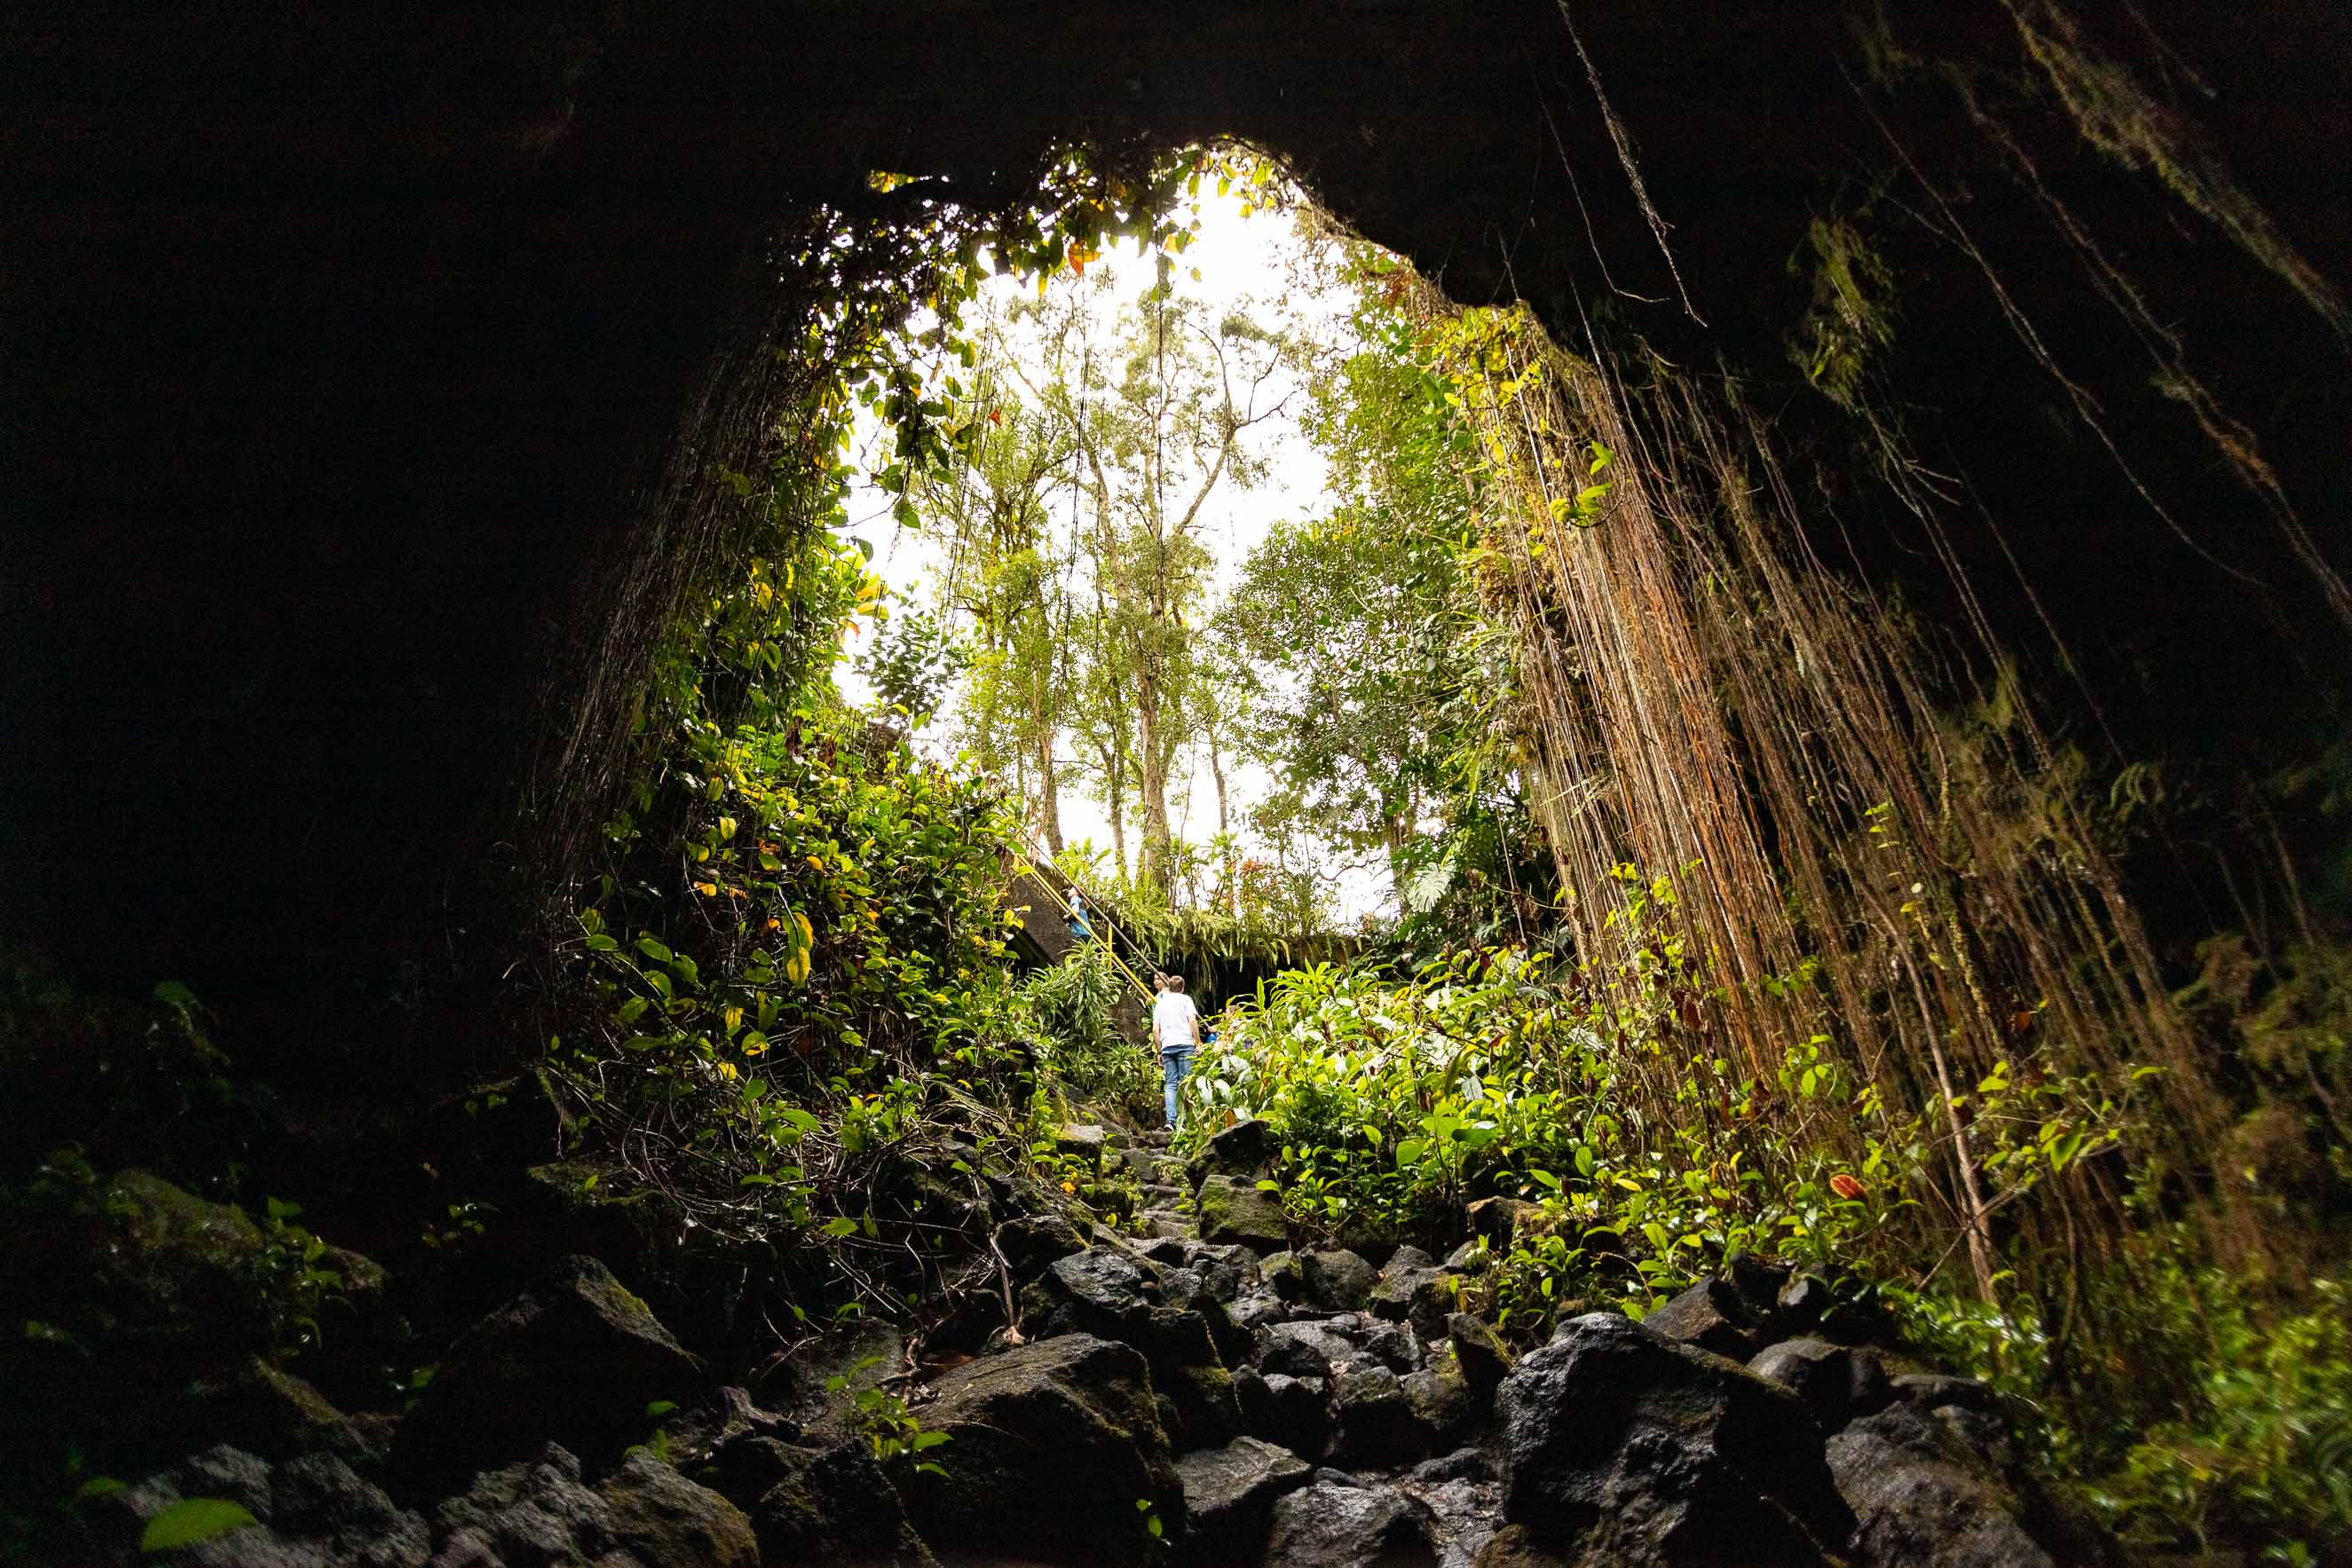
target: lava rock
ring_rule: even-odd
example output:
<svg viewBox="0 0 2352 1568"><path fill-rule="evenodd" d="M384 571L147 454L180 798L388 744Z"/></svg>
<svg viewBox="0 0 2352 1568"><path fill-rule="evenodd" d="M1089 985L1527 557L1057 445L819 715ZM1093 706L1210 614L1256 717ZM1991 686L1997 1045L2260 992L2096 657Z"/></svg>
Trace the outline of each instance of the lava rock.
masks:
<svg viewBox="0 0 2352 1568"><path fill-rule="evenodd" d="M1310 1458L1321 1456L1328 1439L1330 1418L1328 1402L1328 1385L1325 1379L1248 1371L1234 1374L1234 1385L1244 1431Z"/></svg>
<svg viewBox="0 0 2352 1568"><path fill-rule="evenodd" d="M1263 1560L1264 1568L1437 1568L1439 1558L1432 1541L1433 1519L1426 1506L1403 1492L1318 1480L1283 1498L1276 1507Z"/></svg>
<svg viewBox="0 0 2352 1568"><path fill-rule="evenodd" d="M760 1407L745 1389L727 1385L664 1421L667 1444L673 1461L682 1467L711 1455L738 1437L752 1436L794 1441L802 1435L800 1424L778 1413Z"/></svg>
<svg viewBox="0 0 2352 1568"><path fill-rule="evenodd" d="M1573 1561L1565 1551L1543 1541L1523 1524L1507 1524L1493 1535L1474 1556L1472 1568L1572 1568Z"/></svg>
<svg viewBox="0 0 2352 1568"><path fill-rule="evenodd" d="M1432 1437L1399 1376L1384 1366L1372 1365L1349 1370L1335 1378L1332 1388L1333 1431L1328 1456L1332 1463L1342 1467L1392 1468L1406 1466L1427 1454Z"/></svg>
<svg viewBox="0 0 2352 1568"><path fill-rule="evenodd" d="M689 1396L702 1380L702 1370L639 1299L623 1288L600 1261L575 1256L461 1336L400 1433L400 1455L421 1472L455 1475L524 1454L556 1437L593 1453L614 1453L647 1434L646 1405Z"/></svg>
<svg viewBox="0 0 2352 1568"><path fill-rule="evenodd" d="M1471 1313L1456 1312L1447 1316L1446 1329L1458 1367L1467 1385L1483 1404L1508 1373L1514 1358L1493 1328Z"/></svg>
<svg viewBox="0 0 2352 1568"><path fill-rule="evenodd" d="M1181 1449L1217 1447L1229 1441L1245 1428L1233 1375L1219 1364L1197 1363L1152 1371L1155 1385L1170 1407L1173 1421L1162 1420L1172 1446Z"/></svg>
<svg viewBox="0 0 2352 1568"><path fill-rule="evenodd" d="M1379 1271L1356 1253L1339 1249L1318 1249L1299 1254L1304 1300L1310 1305L1329 1312L1358 1312L1367 1307L1379 1280Z"/></svg>
<svg viewBox="0 0 2352 1568"><path fill-rule="evenodd" d="M1260 1289L1237 1299L1229 1309L1233 1321L1255 1339L1259 1331L1292 1318L1292 1308L1270 1292Z"/></svg>
<svg viewBox="0 0 2352 1568"><path fill-rule="evenodd" d="M27 1562L79 1564L143 1560L136 1545L146 1522L185 1498L219 1498L243 1505L257 1521L173 1554L170 1562L184 1568L423 1568L432 1552L432 1534L422 1516L402 1510L335 1454L307 1455L273 1469L258 1457L220 1445L144 1480L77 1506L68 1521L69 1537L34 1543Z"/></svg>
<svg viewBox="0 0 2352 1568"><path fill-rule="evenodd" d="M1261 1266L1257 1255L1245 1247L1230 1244L1220 1245L1196 1241L1187 1241L1185 1260L1188 1266L1198 1271L1209 1293L1228 1304L1258 1287L1262 1278Z"/></svg>
<svg viewBox="0 0 2352 1568"><path fill-rule="evenodd" d="M1421 1429L1423 1447L1442 1450L1459 1441L1475 1419L1483 1402L1477 1399L1457 1370L1450 1366L1436 1366L1411 1373L1400 1380Z"/></svg>
<svg viewBox="0 0 2352 1568"><path fill-rule="evenodd" d="M1265 1539L1276 1504L1284 1496L1307 1483L1312 1468L1289 1449L1252 1437L1241 1437L1221 1448L1187 1454L1176 1463L1192 1530L1192 1556L1204 1563L1254 1562Z"/></svg>
<svg viewBox="0 0 2352 1568"><path fill-rule="evenodd" d="M1775 1301L1775 1321L1783 1333L1804 1333L1820 1322L1834 1298L1829 1281L1818 1273L1805 1273L1793 1276L1780 1289Z"/></svg>
<svg viewBox="0 0 2352 1568"><path fill-rule="evenodd" d="M1769 1346L1748 1362L1748 1369L1758 1375L1791 1388L1824 1432L1834 1432L1857 1416L1872 1414L1886 1406L1895 1396L1881 1361L1868 1350L1834 1344L1809 1335Z"/></svg>
<svg viewBox="0 0 2352 1568"><path fill-rule="evenodd" d="M1053 1563L1119 1564L1150 1563L1158 1550L1136 1506L1137 1499L1152 1499L1165 1529L1180 1536L1183 1528L1181 1496L1143 1354L1131 1346L1084 1334L1068 1334L970 1363L939 1378L921 1416L927 1428L946 1432L952 1441L939 1455L946 1475L917 1474L904 1486L908 1510L922 1537L938 1551L986 1549L991 1554Z"/></svg>
<svg viewBox="0 0 2352 1568"><path fill-rule="evenodd" d="M1838 1488L1858 1520L1847 1547L1857 1563L1874 1568L2041 1568L2058 1563L2088 1563L2109 1560L2112 1549L2078 1527L2063 1525L2042 1500L2013 1487L1936 1417L1944 1414L1899 1404L1853 1424L1829 1440L1825 1452Z"/></svg>
<svg viewBox="0 0 2352 1568"><path fill-rule="evenodd" d="M1780 1294L1792 1277L1790 1266L1763 1259L1750 1252L1734 1252L1726 1260L1725 1272L1743 1309L1745 1322L1757 1324L1769 1318L1777 1310Z"/></svg>
<svg viewBox="0 0 2352 1568"><path fill-rule="evenodd" d="M2001 1396L1990 1385L1977 1379L1931 1373L1905 1374L1893 1379L1893 1393L1899 1398L1926 1411L1954 1406L1989 1415L1999 1414Z"/></svg>
<svg viewBox="0 0 2352 1568"><path fill-rule="evenodd" d="M766 1437L746 1437L728 1444L695 1472L696 1479L728 1498L749 1516L764 1561L828 1568L933 1568L935 1559L915 1532L898 1496L865 1440L845 1442L827 1449L801 1447Z"/></svg>
<svg viewBox="0 0 2352 1568"><path fill-rule="evenodd" d="M1256 1187L1254 1183L1221 1174L1209 1176L1196 1198L1202 1239L1214 1243L1240 1243L1262 1252L1276 1251L1288 1246L1288 1226L1277 1197Z"/></svg>
<svg viewBox="0 0 2352 1568"><path fill-rule="evenodd" d="M1285 1249L1267 1254L1260 1261L1260 1275L1265 1285L1284 1300L1295 1301L1302 1299L1305 1292L1304 1265L1299 1254Z"/></svg>
<svg viewBox="0 0 2352 1568"><path fill-rule="evenodd" d="M1477 1448L1463 1448L1423 1461L1413 1468L1410 1478L1419 1484L1436 1485L1457 1480L1483 1481L1494 1478L1494 1469L1486 1455Z"/></svg>
<svg viewBox="0 0 2352 1568"><path fill-rule="evenodd" d="M1112 1338L1140 1334L1151 1308L1159 1304L1164 1293L1157 1267L1108 1246L1090 1248L1055 1260L1031 1291L1031 1304L1042 1308L1029 1315L1044 1318L1040 1333L1083 1332Z"/></svg>
<svg viewBox="0 0 2352 1568"><path fill-rule="evenodd" d="M1730 1280L1708 1279L1688 1288L1642 1320L1654 1333L1688 1343L1742 1363L1762 1349L1750 1310Z"/></svg>
<svg viewBox="0 0 2352 1568"><path fill-rule="evenodd" d="M1068 1215L1050 1210L1016 1216L1006 1220L997 1232L997 1241L1016 1278L1029 1279L1056 1260L1079 1251L1087 1246L1087 1238Z"/></svg>
<svg viewBox="0 0 2352 1568"><path fill-rule="evenodd" d="M682 1476L670 1465L642 1451L635 1454L597 1489L608 1506L612 1530L622 1546L649 1568L761 1568L761 1548L748 1517L725 1497Z"/></svg>
<svg viewBox="0 0 2352 1568"><path fill-rule="evenodd" d="M1281 1322L1272 1325L1257 1354L1258 1370L1266 1374L1285 1374L1297 1377L1329 1379L1336 1366L1360 1359L1360 1354L1351 1343L1316 1322Z"/></svg>
<svg viewBox="0 0 2352 1568"><path fill-rule="evenodd" d="M1272 1124L1259 1118L1244 1118L1219 1131L1208 1142L1204 1157L1209 1171L1255 1180L1269 1169L1282 1145Z"/></svg>
<svg viewBox="0 0 2352 1568"><path fill-rule="evenodd" d="M1496 1392L1507 1478L1506 1517L1545 1543L1576 1547L1579 1562L1644 1563L1708 1560L1812 1562L1851 1534L1853 1517L1839 1496L1822 1455L1821 1433L1793 1395L1721 1358L1660 1336L1619 1316L1592 1312L1562 1324L1551 1343L1521 1358Z"/></svg>
<svg viewBox="0 0 2352 1568"><path fill-rule="evenodd" d="M1403 1248L1391 1257L1371 1293L1369 1305L1373 1315L1387 1321L1408 1323L1418 1337L1433 1341L1444 1336L1446 1317L1455 1307L1455 1295L1448 1281L1451 1277L1416 1249Z"/></svg>
<svg viewBox="0 0 2352 1568"><path fill-rule="evenodd" d="M1483 1272L1484 1262L1490 1257L1484 1239L1474 1238L1456 1246L1444 1260L1442 1266L1446 1270L1456 1272Z"/></svg>
<svg viewBox="0 0 2352 1568"><path fill-rule="evenodd" d="M433 1561L436 1568L492 1568L499 1563L590 1563L619 1549L611 1510L603 1497L582 1483L580 1461L568 1449L549 1442L537 1458L476 1476L467 1493L443 1501L436 1512L441 1545Z"/></svg>
<svg viewBox="0 0 2352 1568"><path fill-rule="evenodd" d="M1109 1135L1104 1126L1089 1124L1074 1124L1061 1126L1055 1134L1055 1154L1067 1157L1075 1157L1098 1168L1102 1164Z"/></svg>
<svg viewBox="0 0 2352 1568"><path fill-rule="evenodd" d="M1401 1325L1384 1322L1356 1313L1341 1313L1323 1321L1324 1332L1344 1340L1362 1354L1401 1375L1420 1369L1425 1359L1419 1341Z"/></svg>

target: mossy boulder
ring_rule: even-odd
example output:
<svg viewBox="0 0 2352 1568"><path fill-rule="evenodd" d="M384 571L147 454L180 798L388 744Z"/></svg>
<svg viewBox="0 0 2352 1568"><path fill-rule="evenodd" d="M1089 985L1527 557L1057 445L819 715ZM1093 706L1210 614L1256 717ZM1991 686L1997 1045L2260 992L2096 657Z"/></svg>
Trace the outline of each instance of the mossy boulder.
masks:
<svg viewBox="0 0 2352 1568"><path fill-rule="evenodd" d="M948 1433L952 1440L937 1453L945 1475L919 1474L905 1484L908 1505L925 1541L944 1555L1076 1564L1140 1564L1161 1560L1161 1543L1148 1532L1138 1500L1150 1500L1171 1540L1182 1533L1183 1496L1155 1405L1152 1381L1141 1354L1130 1346L1085 1334L1066 1334L969 1364L940 1379L921 1414L925 1427Z"/></svg>
<svg viewBox="0 0 2352 1568"><path fill-rule="evenodd" d="M248 1368L271 1349L274 1295L260 1228L240 1209L196 1197L149 1172L130 1169L103 1179L76 1157L56 1156L9 1203L11 1266L0 1271L0 1377L19 1409L41 1413L0 1439L0 1459L16 1471L49 1466L59 1445L74 1444L112 1464L160 1462L203 1440L247 1439L236 1423L192 1430L200 1406L250 1392Z"/></svg>
<svg viewBox="0 0 2352 1568"><path fill-rule="evenodd" d="M130 1169L68 1197L52 1189L47 1209L18 1235L29 1249L19 1281L27 1294L47 1299L24 1314L67 1328L92 1349L181 1365L225 1361L268 1348L271 1317L261 1230L242 1209L201 1198L145 1170Z"/></svg>
<svg viewBox="0 0 2352 1568"><path fill-rule="evenodd" d="M593 1462L616 1460L625 1447L646 1437L653 1424L646 1407L654 1401L685 1399L703 1383L702 1369L646 1306L595 1259L573 1256L467 1332L451 1349L401 1433L401 1456L416 1471L437 1475L459 1474L531 1453L551 1438Z"/></svg>
<svg viewBox="0 0 2352 1568"><path fill-rule="evenodd" d="M810 1447L749 1434L727 1443L692 1472L696 1479L730 1499L749 1516L765 1562L830 1568L934 1568L935 1559L915 1532L890 1479L862 1438L825 1448Z"/></svg>
<svg viewBox="0 0 2352 1568"><path fill-rule="evenodd" d="M1285 1249L1288 1241L1288 1226L1277 1197L1255 1186L1223 1173L1209 1176L1197 1193L1198 1215L1202 1239L1213 1243L1240 1243L1264 1254Z"/></svg>
<svg viewBox="0 0 2352 1568"><path fill-rule="evenodd" d="M597 1489L610 1511L611 1529L624 1549L650 1568L760 1568L761 1553L749 1518L729 1499L680 1475L676 1469L646 1453L637 1452Z"/></svg>

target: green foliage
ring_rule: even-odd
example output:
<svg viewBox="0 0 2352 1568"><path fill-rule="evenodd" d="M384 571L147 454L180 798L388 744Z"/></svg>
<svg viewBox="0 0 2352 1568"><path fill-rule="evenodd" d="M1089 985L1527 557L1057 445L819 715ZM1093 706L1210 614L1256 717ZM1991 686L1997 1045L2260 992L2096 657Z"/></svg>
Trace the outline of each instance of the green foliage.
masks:
<svg viewBox="0 0 2352 1568"><path fill-rule="evenodd" d="M902 1397L877 1382L860 1388L851 1398L851 1413L877 1460L885 1464L900 1459L909 1460L914 1471L943 1476L947 1473L939 1461L918 1458L950 1441L952 1434L925 1428ZM830 1375L825 1382L826 1392L839 1396L859 1375L884 1364L883 1356L862 1358L845 1372Z"/></svg>
<svg viewBox="0 0 2352 1568"><path fill-rule="evenodd" d="M324 1343L323 1314L331 1306L349 1306L341 1292L345 1282L322 1239L294 1222L302 1211L299 1204L273 1197L267 1198L261 1231L264 1243L259 1264L269 1298L275 1346L281 1355L291 1355Z"/></svg>
<svg viewBox="0 0 2352 1568"><path fill-rule="evenodd" d="M794 489L777 481L775 552L752 557L740 580L700 607L662 650L643 724L664 741L628 807L605 829L610 859L567 944L583 1003L549 1052L550 1080L571 1109L574 1140L620 1151L664 1148L662 1179L709 1223L743 1234L812 1229L865 1217L857 1189L911 1131L934 1070L970 1090L1002 1086L1018 1064L1008 1030L1002 862L1008 827L985 788L926 767L835 696L829 675L844 625L873 609L881 591L857 554L821 530L793 524L839 489L842 474L829 471Z"/></svg>
<svg viewBox="0 0 2352 1568"><path fill-rule="evenodd" d="M1155 1106L1160 1088L1150 1053L1121 1035L1113 1011L1125 982L1098 946L1091 944L1077 948L1066 962L1040 970L1021 984L1017 998L1037 1029L1040 1063L1072 1097L1139 1109Z"/></svg>
<svg viewBox="0 0 2352 1568"><path fill-rule="evenodd" d="M2193 1380L2176 1413L2147 1427L2095 1490L2094 1498L2126 1539L2220 1544L2294 1536L2341 1542L2352 1538L2352 1312L2343 1285L2325 1280L2313 1282L2310 1310L2266 1323L2251 1307L2243 1283L2218 1271L2207 1271L2189 1292L2178 1277L2167 1281L2155 1310L2195 1317L2203 1343L2189 1342Z"/></svg>
<svg viewBox="0 0 2352 1568"><path fill-rule="evenodd" d="M1864 395L1872 360L1892 345L1894 335L1894 281L1890 268L1868 238L1853 221L1817 218L1808 229L1803 256L1792 256L1788 267L1792 275L1811 271L1813 295L1789 346L1790 357L1807 379L1843 409L1856 410Z"/></svg>
<svg viewBox="0 0 2352 1568"><path fill-rule="evenodd" d="M1767 1253L1810 1264L1885 1263L1888 1222L1906 1208L1927 1145L1916 1123L1891 1119L1811 1040L1792 1048L1770 1074L1744 1075L1706 1049L1705 998L1676 943L1654 933L1624 971L1594 975L1505 948L1459 953L1426 964L1402 984L1326 966L1283 974L1257 1000L1234 1006L1220 1049L1202 1059L1188 1084L1194 1144L1232 1115L1265 1116L1284 1142L1275 1188L1297 1224L1328 1231L1364 1219L1443 1242L1458 1233L1464 1204L1484 1196L1517 1197L1542 1211L1490 1274L1486 1305L1514 1329L1537 1333L1570 1297L1604 1296L1643 1312L1736 1250Z"/></svg>
<svg viewBox="0 0 2352 1568"><path fill-rule="evenodd" d="M876 634L874 646L859 664L884 707L904 715L918 727L928 721L945 699L953 682L969 663L969 653L939 618L919 610L902 611L885 621Z"/></svg>
<svg viewBox="0 0 2352 1568"><path fill-rule="evenodd" d="M2035 1414L2019 1435L2057 1473L2076 1480L2105 1521L2133 1545L2221 1551L2269 1547L2279 1561L2309 1561L2306 1543L2338 1547L2352 1540L2352 1317L2341 1282L2314 1280L2299 1310L2278 1311L2258 1281L2194 1260L2189 1229L2174 1225L2139 1233L2121 1255L2077 1281L2081 1303L2096 1317L2093 1343L2078 1353L2051 1329L2052 1315L2023 1301L2002 1307L1894 1287L1884 1291L1908 1339L1948 1364L1986 1377Z"/></svg>
<svg viewBox="0 0 2352 1568"><path fill-rule="evenodd" d="M233 1500L210 1498L190 1498L175 1502L148 1521L140 1539L139 1549L143 1555L170 1552L212 1541L257 1522L250 1511Z"/></svg>

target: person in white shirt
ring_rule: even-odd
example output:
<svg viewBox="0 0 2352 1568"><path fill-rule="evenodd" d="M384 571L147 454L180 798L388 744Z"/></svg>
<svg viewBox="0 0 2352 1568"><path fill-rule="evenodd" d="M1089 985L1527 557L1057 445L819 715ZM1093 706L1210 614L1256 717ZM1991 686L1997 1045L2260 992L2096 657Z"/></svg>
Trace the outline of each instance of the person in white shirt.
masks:
<svg viewBox="0 0 2352 1568"><path fill-rule="evenodd" d="M1178 1124L1179 1091L1202 1039L1199 1013L1185 991L1185 982L1181 975L1157 974L1158 993L1151 1010L1151 1030L1163 1061L1164 1100L1167 1126L1172 1131Z"/></svg>

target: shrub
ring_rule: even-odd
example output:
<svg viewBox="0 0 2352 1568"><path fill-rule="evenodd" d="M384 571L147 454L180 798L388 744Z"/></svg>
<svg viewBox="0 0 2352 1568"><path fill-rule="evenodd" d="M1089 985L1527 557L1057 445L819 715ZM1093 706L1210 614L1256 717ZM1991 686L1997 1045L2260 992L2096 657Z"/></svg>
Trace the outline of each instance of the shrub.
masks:
<svg viewBox="0 0 2352 1568"><path fill-rule="evenodd" d="M1817 1039L1792 1047L1770 1076L1743 1075L1706 1050L1700 997L1677 955L1660 942L1643 973L1599 977L1509 948L1455 953L1394 982L1360 967L1294 970L1231 1011L1220 1049L1203 1059L1190 1082L1194 1145L1235 1115L1265 1117L1282 1140L1275 1187L1299 1225L1331 1231L1367 1221L1443 1245L1460 1233L1464 1205L1488 1195L1537 1202L1542 1213L1489 1272L1486 1304L1507 1326L1534 1332L1570 1297L1607 1296L1638 1315L1736 1250L1816 1264L1868 1260L1919 1169L1926 1145L1916 1123L1888 1117L1870 1092L1845 1082ZM1840 1108L1835 1140L1803 1107Z"/></svg>

